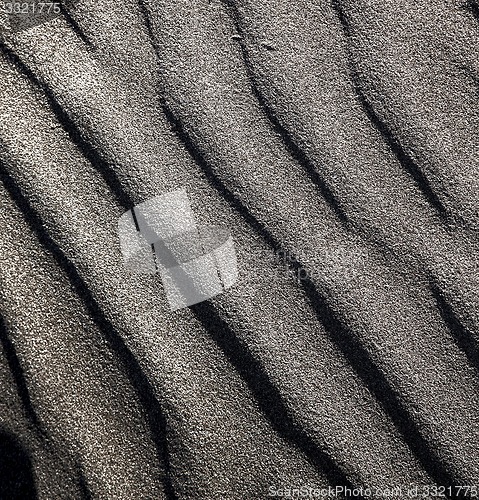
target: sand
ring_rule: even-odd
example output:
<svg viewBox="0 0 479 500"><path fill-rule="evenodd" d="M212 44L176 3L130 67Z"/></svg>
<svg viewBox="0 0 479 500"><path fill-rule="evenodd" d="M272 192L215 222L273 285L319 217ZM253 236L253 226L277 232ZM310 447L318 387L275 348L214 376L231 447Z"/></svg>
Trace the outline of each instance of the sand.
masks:
<svg viewBox="0 0 479 500"><path fill-rule="evenodd" d="M416 0L392 1L174 0L79 1L64 15L30 29L3 38L0 65L0 498L199 499L257 499L287 496L291 488L302 488L312 498L408 498L408 487L428 495L428 487L443 486L447 498L468 498L465 486L479 485L478 343L479 310L477 260L479 218L478 189L478 8L474 3ZM230 229L238 257L239 279L231 289L209 301L171 312L159 277L133 274L122 263L117 227L119 216L140 202L184 186L200 224Z"/></svg>

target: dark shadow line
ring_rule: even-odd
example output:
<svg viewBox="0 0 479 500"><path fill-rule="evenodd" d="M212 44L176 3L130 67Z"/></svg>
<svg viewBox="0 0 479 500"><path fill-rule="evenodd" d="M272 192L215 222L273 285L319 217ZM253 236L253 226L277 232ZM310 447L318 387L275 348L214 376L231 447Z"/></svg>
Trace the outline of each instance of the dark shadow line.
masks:
<svg viewBox="0 0 479 500"><path fill-rule="evenodd" d="M0 343L4 351L8 366L13 378L26 415L30 423L36 431L41 442L48 447L50 446L49 436L40 421L31 401L27 383L21 363L17 355L16 350L9 336L3 317L0 314ZM87 483L84 480L83 472L79 467L79 486L81 491L84 491L82 485ZM82 498L86 500L93 498L82 493ZM2 477L0 473L0 482L2 481Z"/></svg>
<svg viewBox="0 0 479 500"><path fill-rule="evenodd" d="M46 437L45 431L40 421L32 403L25 374L15 348L9 336L3 317L0 315L0 344L2 345L8 365L16 386L17 390L19 396L28 419L38 432L39 436L42 438Z"/></svg>
<svg viewBox="0 0 479 500"><path fill-rule="evenodd" d="M433 189L425 175L420 168L405 151L398 140L394 136L389 128L386 124L377 114L374 110L372 105L367 99L359 86L359 82L353 76L353 87L363 110L372 124L379 132L403 168L412 178L430 205L443 220L447 220L450 216L438 196Z"/></svg>
<svg viewBox="0 0 479 500"><path fill-rule="evenodd" d="M60 2L60 10L63 15L65 20L72 30L84 43L89 49L93 49L95 47L91 41L86 35L70 12L70 5L65 5L72 3L65 0Z"/></svg>
<svg viewBox="0 0 479 500"><path fill-rule="evenodd" d="M357 338L338 318L326 300L319 292L314 284L308 280L300 280L302 287L319 321L324 327L329 338L341 351L359 378L375 397L391 420L409 448L414 454L429 475L436 480L438 484L446 486L455 486L454 480L421 434L416 424L402 404L398 395ZM163 99L163 110L172 129L205 175L207 180L262 238L272 249L277 251L282 249L281 245L265 226L252 215L247 208L224 184L198 150L180 121L169 108ZM293 270L297 272L304 267L301 262L295 260L292 264ZM209 311L207 316L200 321L207 321L213 312ZM304 449L305 454L311 453L309 449ZM259 388L255 393L260 399ZM247 385L251 385L253 381L249 381Z"/></svg>
<svg viewBox="0 0 479 500"><path fill-rule="evenodd" d="M165 492L168 498L173 500L177 498L173 486L171 474L171 466L167 440L167 423L161 407L155 395L155 391L137 360L113 325L106 317L74 265L48 233L40 216L32 206L3 164L0 164L0 180L23 215L28 225L46 251L52 255L60 269L64 272L71 286L84 305L93 321L99 329L108 345L120 360L127 376L142 406L157 454L160 464L165 468L165 474L162 478Z"/></svg>
<svg viewBox="0 0 479 500"><path fill-rule="evenodd" d="M153 28L151 23L150 16L149 11L148 13L148 8L143 0L137 0L137 1L141 16L145 24L150 44L157 58L157 61L160 61L160 55L156 44L154 40Z"/></svg>
<svg viewBox="0 0 479 500"><path fill-rule="evenodd" d="M353 489L354 487L345 474L326 451L321 450L309 435L296 422L287 407L279 390L270 380L261 362L253 356L247 346L242 343L225 320L221 318L212 304L207 301L190 306L190 308L239 375L247 385L261 411L270 423L273 429L277 434L302 452L316 469L324 473L333 486L346 486Z"/></svg>
<svg viewBox="0 0 479 500"><path fill-rule="evenodd" d="M200 151L198 150L183 126L182 122L173 113L163 97L161 100L162 109L170 127L188 152L192 158L205 174L208 181L221 195L247 222L255 231L259 233L262 237L272 248L279 249L280 246L275 239L269 232L262 223L260 223L226 186L213 170Z"/></svg>
<svg viewBox="0 0 479 500"><path fill-rule="evenodd" d="M151 245L152 257L155 267L155 272L157 272L159 271L157 259L157 252L155 248L155 244L153 242Z"/></svg>
<svg viewBox="0 0 479 500"><path fill-rule="evenodd" d="M479 5L477 1L475 0L468 0L465 5L464 8L472 14L475 19L475 20L479 22Z"/></svg>
<svg viewBox="0 0 479 500"><path fill-rule="evenodd" d="M81 500L92 500L93 496L91 492L83 470L81 466L82 465L77 464L77 482L79 490L79 492L81 496Z"/></svg>
<svg viewBox="0 0 479 500"><path fill-rule="evenodd" d="M455 63L458 68L460 72L461 70L465 75L465 77L472 81L475 87L476 93L479 89L479 76L475 70L471 67L467 66L463 64L459 64Z"/></svg>
<svg viewBox="0 0 479 500"><path fill-rule="evenodd" d="M458 484L426 440L422 435L418 427L401 401L400 396L387 379L385 375L372 359L369 353L349 328L338 318L325 297L321 294L310 280L300 281L320 322L324 327L330 339L341 351L358 376L382 407L391 420L404 441L426 471L439 485L453 488ZM301 262L296 262L295 266L302 267Z"/></svg>
<svg viewBox="0 0 479 500"><path fill-rule="evenodd" d="M240 15L234 2L230 0L223 0L224 5L230 13L230 17L239 35L238 39L243 61L252 92L264 114L271 124L276 134L280 136L284 145L291 156L302 168L310 180L316 187L331 209L343 226L348 226L349 222L348 218L341 206L340 202L333 193L329 185L317 170L315 166L306 153L302 150L286 127L281 122L259 89L253 66L250 60L247 48L244 41L245 37L240 22Z"/></svg>
<svg viewBox="0 0 479 500"><path fill-rule="evenodd" d="M39 498L32 459L29 452L18 437L2 428L0 428L0 499L5 500L36 500Z"/></svg>
<svg viewBox="0 0 479 500"><path fill-rule="evenodd" d="M140 229L136 213L135 208L136 207L132 207L131 210L132 216L135 226L136 231L139 232L140 232Z"/></svg>
<svg viewBox="0 0 479 500"><path fill-rule="evenodd" d="M441 289L435 283L431 281L430 290L436 302L437 307L442 318L456 344L465 355L471 367L479 374L479 347L473 335L462 323L454 311L451 305L446 299Z"/></svg>
<svg viewBox="0 0 479 500"><path fill-rule="evenodd" d="M1 43L0 48L7 59L22 74L27 78L34 87L39 89L45 97L52 112L70 139L84 157L100 174L108 186L115 197L117 204L127 210L133 205L131 198L124 190L116 173L107 160L102 157L96 150L82 135L81 131L56 99L52 91L44 83L43 84L31 70L18 56L13 50Z"/></svg>
<svg viewBox="0 0 479 500"><path fill-rule="evenodd" d="M430 205L442 219L447 221L451 216L433 189L425 174L404 149L385 122L379 116L374 109L374 106L369 102L361 88L359 75L350 59L349 65L350 67L350 75L355 93L364 112L373 126L377 129L390 149L396 157L402 167L410 176L414 181ZM347 39L351 38L349 23L340 4L340 0L331 0L333 8L336 13Z"/></svg>

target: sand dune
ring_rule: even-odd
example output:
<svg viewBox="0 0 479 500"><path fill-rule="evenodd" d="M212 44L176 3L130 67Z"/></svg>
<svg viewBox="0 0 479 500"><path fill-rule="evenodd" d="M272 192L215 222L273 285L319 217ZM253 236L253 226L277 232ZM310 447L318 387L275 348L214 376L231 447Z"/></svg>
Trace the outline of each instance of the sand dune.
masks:
<svg viewBox="0 0 479 500"><path fill-rule="evenodd" d="M372 1L195 0L79 1L62 16L1 40L0 65L0 498L197 499L263 499L286 487L325 489L341 486L380 493L394 487L404 499L408 487L444 486L448 498L472 498L463 485L479 485L478 342L479 336L478 203L478 7L475 2L408 0L400 3ZM171 313L159 277L134 274L123 267L117 231L118 218L133 206L162 193L185 187L200 224L226 226L233 233L240 275L233 288L205 302Z"/></svg>

